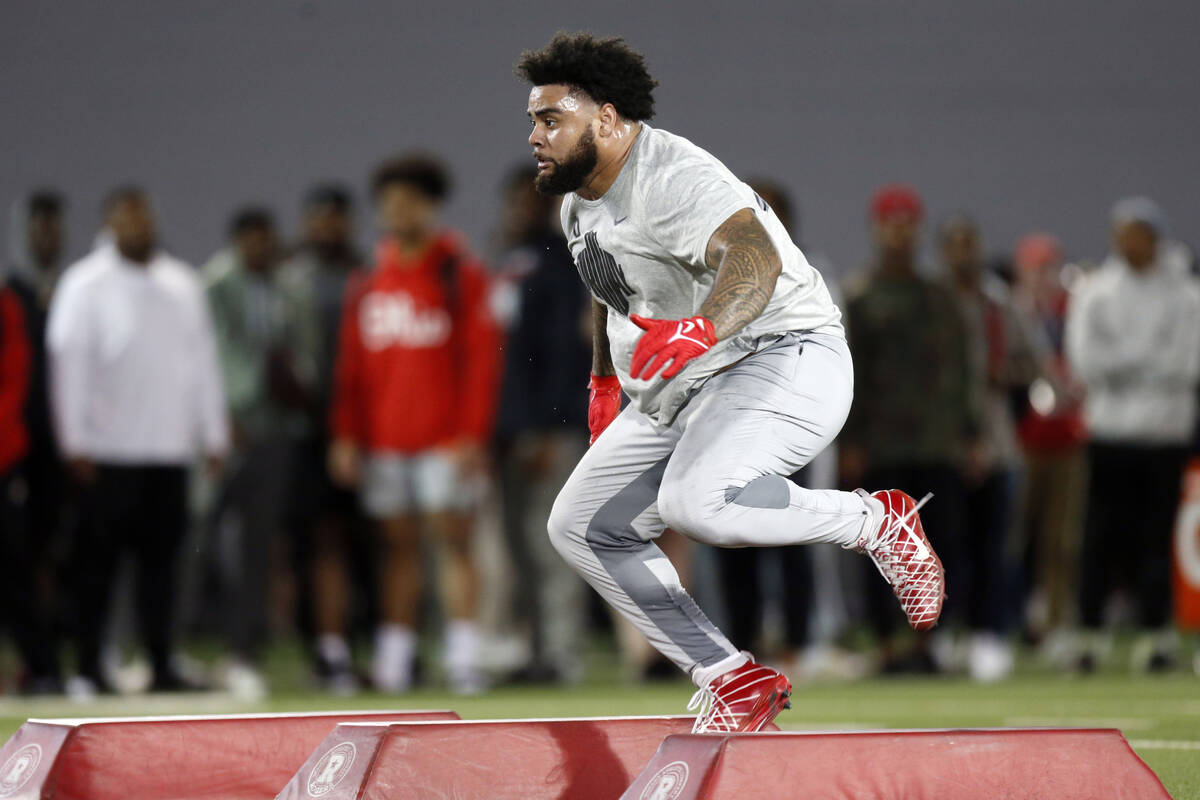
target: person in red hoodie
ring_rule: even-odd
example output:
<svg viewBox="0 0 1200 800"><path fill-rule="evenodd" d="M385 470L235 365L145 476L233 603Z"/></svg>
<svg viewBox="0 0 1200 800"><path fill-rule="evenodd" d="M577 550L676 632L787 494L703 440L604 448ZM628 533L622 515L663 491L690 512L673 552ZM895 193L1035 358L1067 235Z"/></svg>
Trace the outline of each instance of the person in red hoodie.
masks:
<svg viewBox="0 0 1200 800"><path fill-rule="evenodd" d="M53 677L49 665L53 656L45 646L49 641L47 621L38 601L30 566L32 541L28 524L26 502L29 493L23 466L29 449L30 439L24 416L32 368L31 349L19 296L9 285L4 275L0 274L0 565L7 566L5 579L0 582L0 634L7 629L15 641L26 672L20 676L19 686L23 690L37 691L40 687L38 682Z"/></svg>
<svg viewBox="0 0 1200 800"><path fill-rule="evenodd" d="M482 688L477 666L478 634L475 626L477 579L470 552L471 508L485 463L484 444L489 435L496 398L500 345L499 334L489 312L487 279L459 236L438 227L438 216L449 190L449 178L437 159L411 154L384 162L374 173L371 189L383 235L378 244L374 269L348 286L343 314L332 409L331 475L340 484L358 487L365 512L380 525L382 544L380 614L373 664L373 681L382 691L401 692L411 686L417 609L422 579L420 537L423 531L444 544L443 600L447 618L444 661L451 688L468 694Z"/></svg>

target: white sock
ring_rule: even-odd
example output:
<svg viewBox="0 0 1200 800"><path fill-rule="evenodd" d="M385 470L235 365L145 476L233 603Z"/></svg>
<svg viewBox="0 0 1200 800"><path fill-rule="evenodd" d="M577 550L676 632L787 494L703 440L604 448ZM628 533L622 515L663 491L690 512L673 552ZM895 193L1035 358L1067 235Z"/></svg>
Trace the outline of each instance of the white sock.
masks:
<svg viewBox="0 0 1200 800"><path fill-rule="evenodd" d="M348 666L350 662L350 651L347 643L343 636L336 634L327 633L319 635L317 642L317 650L320 657L327 663L334 666Z"/></svg>
<svg viewBox="0 0 1200 800"><path fill-rule="evenodd" d="M387 692L403 692L410 688L412 680L412 669L416 646L416 638L412 629L406 626L394 624L384 624L379 627L376 634L372 673L373 681L379 690Z"/></svg>
<svg viewBox="0 0 1200 800"><path fill-rule="evenodd" d="M473 678L477 666L480 646L478 630L474 621L463 619L453 619L448 622L445 633L445 667L451 682Z"/></svg>
<svg viewBox="0 0 1200 800"><path fill-rule="evenodd" d="M886 510L882 501L864 493L860 495L868 512L864 516L862 528L857 541L844 546L855 547L861 541L864 547L869 548L872 544L877 535L879 530L883 523L886 515Z"/></svg>
<svg viewBox="0 0 1200 800"><path fill-rule="evenodd" d="M742 651L726 658L708 667L696 667L690 675L697 688L703 688L714 679L725 673L739 668L751 660L748 652Z"/></svg>

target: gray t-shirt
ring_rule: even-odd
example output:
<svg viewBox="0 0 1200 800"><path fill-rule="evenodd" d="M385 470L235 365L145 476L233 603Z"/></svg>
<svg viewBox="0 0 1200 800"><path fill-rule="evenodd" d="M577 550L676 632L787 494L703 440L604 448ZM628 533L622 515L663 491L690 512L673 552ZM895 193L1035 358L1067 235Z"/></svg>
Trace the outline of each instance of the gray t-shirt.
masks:
<svg viewBox="0 0 1200 800"><path fill-rule="evenodd" d="M611 188L598 200L585 200L573 193L566 195L561 211L561 223L580 274L595 299L608 307L607 331L613 361L623 389L638 409L660 425L668 425L688 398L714 373L773 342L789 331L817 331L844 336L839 310L832 301L820 273L810 265L770 208L715 157L683 138L643 123L628 159ZM784 268L765 312L736 334L690 362L675 378L664 381L660 373L648 381L629 378L633 350L643 331L628 319L630 313L657 319L679 319L695 315L711 291L717 273L705 264L705 253L712 234L734 213L749 208L756 214L781 256Z"/></svg>

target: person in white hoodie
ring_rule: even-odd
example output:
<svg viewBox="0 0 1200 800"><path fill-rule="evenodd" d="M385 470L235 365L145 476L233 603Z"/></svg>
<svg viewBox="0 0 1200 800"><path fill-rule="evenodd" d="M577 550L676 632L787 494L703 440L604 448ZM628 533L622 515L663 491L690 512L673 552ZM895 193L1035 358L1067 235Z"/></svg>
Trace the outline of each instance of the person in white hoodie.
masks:
<svg viewBox="0 0 1200 800"><path fill-rule="evenodd" d="M116 567L123 553L131 552L137 568L137 611L154 672L152 690L190 689L171 664L171 632L177 556L187 523L186 470L202 452L215 472L228 446L229 431L214 334L200 279L192 268L164 252L158 245L152 208L145 191L131 186L112 191L105 203L106 236L90 254L67 269L51 302L47 332L53 417L67 469L84 494L84 523L73 555L86 567L78 574L79 672L100 691L109 689L100 668L100 646Z"/></svg>
<svg viewBox="0 0 1200 800"><path fill-rule="evenodd" d="M1070 303L1066 329L1066 351L1074 372L1086 385L1085 416L1089 433L1088 456L1090 473L1081 566L1080 621L1085 630L1098 633L1111 592L1122 584L1134 595L1141 625L1155 634L1148 644L1146 666L1155 671L1170 668L1174 660L1174 637L1170 634L1171 610L1170 550L1171 532L1180 497L1181 477L1197 416L1197 385L1200 380L1200 282L1168 261L1162 243L1167 233L1164 212L1148 198L1136 197L1120 200L1112 209L1113 251L1095 272L1084 280ZM1095 667L1098 654L1093 646L1082 653L1079 666L1087 672Z"/></svg>

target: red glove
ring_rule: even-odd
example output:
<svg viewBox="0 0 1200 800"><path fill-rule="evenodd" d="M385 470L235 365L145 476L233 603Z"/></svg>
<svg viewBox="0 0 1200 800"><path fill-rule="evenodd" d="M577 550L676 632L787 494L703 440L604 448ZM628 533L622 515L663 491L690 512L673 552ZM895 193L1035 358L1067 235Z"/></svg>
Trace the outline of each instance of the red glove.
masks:
<svg viewBox="0 0 1200 800"><path fill-rule="evenodd" d="M631 366L631 377L649 380L662 368L673 361L662 373L663 380L675 377L688 361L708 351L717 341L713 324L706 318L699 316L677 320L660 320L648 319L635 314L629 318L646 332L638 341L633 354Z"/></svg>
<svg viewBox="0 0 1200 800"><path fill-rule="evenodd" d="M615 376L601 376L591 375L589 386L588 426L590 433L589 446L593 444L600 435L616 417L620 411L621 389L619 379Z"/></svg>

